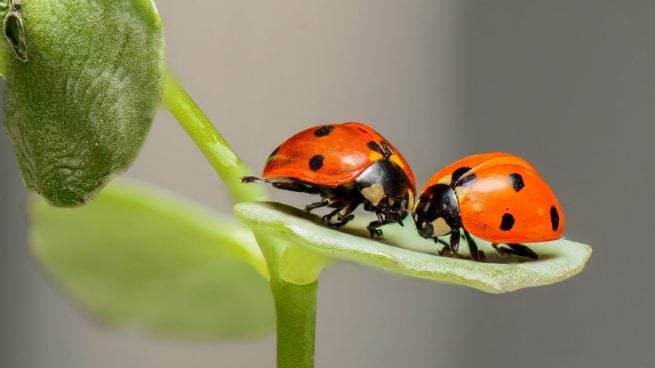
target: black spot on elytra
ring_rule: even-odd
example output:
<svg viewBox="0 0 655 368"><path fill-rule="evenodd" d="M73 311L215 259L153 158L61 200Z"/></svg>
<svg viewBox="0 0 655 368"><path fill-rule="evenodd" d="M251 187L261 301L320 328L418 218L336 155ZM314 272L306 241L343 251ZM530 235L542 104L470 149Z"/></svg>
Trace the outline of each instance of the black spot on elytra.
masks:
<svg viewBox="0 0 655 368"><path fill-rule="evenodd" d="M504 215L503 213L502 220L500 226L500 230L504 231L508 231L511 230L514 225L515 221L514 217L510 214L509 213L505 213Z"/></svg>
<svg viewBox="0 0 655 368"><path fill-rule="evenodd" d="M311 158L309 162L309 166L312 171L316 171L320 169L323 165L324 156L319 154L316 154Z"/></svg>
<svg viewBox="0 0 655 368"><path fill-rule="evenodd" d="M471 170L471 168L469 167L461 167L453 171L453 172L451 176L451 186L453 187L457 185L463 185L475 179L476 178L475 174L473 174L469 175L462 179L465 173ZM461 178L462 180L460 181Z"/></svg>
<svg viewBox="0 0 655 368"><path fill-rule="evenodd" d="M314 135L318 137L321 137L329 135L332 132L334 128L335 127L328 125L324 126L323 126L314 131Z"/></svg>
<svg viewBox="0 0 655 368"><path fill-rule="evenodd" d="M553 231L557 231L557 230L559 227L559 214L555 206L551 206L550 210L550 214L552 229Z"/></svg>
<svg viewBox="0 0 655 368"><path fill-rule="evenodd" d="M372 150L376 152L382 153L382 149L381 148L378 144L377 142L373 141L369 141L367 144L368 147Z"/></svg>
<svg viewBox="0 0 655 368"><path fill-rule="evenodd" d="M525 184L521 175L517 173L513 173L508 176L508 180L511 185L512 185L513 189L517 192L521 191L525 186Z"/></svg>

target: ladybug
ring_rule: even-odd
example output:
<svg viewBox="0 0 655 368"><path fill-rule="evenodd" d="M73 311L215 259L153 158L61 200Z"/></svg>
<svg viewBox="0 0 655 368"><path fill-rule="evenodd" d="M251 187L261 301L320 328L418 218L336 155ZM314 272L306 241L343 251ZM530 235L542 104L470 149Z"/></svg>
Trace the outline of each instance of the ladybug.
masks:
<svg viewBox="0 0 655 368"><path fill-rule="evenodd" d="M425 238L432 238L438 243L440 236L451 235L449 243L441 242L445 245L439 253L450 257L457 253L460 239L460 228L463 229L473 259L477 261L484 259L484 253L478 250L476 244L471 235L491 242L494 249L502 255L516 255L537 259L538 255L522 243L543 242L561 238L564 230L565 220L560 204L550 188L529 162L513 154L495 152L469 156L449 165L436 173L429 179L417 201L413 216L419 234ZM507 246L500 247L499 243Z"/></svg>
<svg viewBox="0 0 655 368"><path fill-rule="evenodd" d="M242 177L242 183L261 182L269 183L280 189L321 195L321 201L307 205L305 209L309 211L321 207L336 208L322 218L322 222L337 228L344 225L354 218L353 211L362 203L365 210L375 212L378 219L370 223L367 228L371 236L382 235L381 226L390 223L396 222L402 225L402 221L413 207L416 190L414 176L408 164L393 145L373 129L359 122L348 122L340 124L329 124L316 126L305 130L291 137L274 150L268 158L261 178L252 176Z"/></svg>

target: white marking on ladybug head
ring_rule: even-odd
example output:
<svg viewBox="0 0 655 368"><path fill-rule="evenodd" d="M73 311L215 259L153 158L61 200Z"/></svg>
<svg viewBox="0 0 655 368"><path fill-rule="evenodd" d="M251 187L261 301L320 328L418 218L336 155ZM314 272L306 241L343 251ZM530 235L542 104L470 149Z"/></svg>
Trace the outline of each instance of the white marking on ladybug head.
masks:
<svg viewBox="0 0 655 368"><path fill-rule="evenodd" d="M433 227L435 236L441 236L446 235L452 232L452 228L447 224L446 220L442 217L438 217L437 219L432 222Z"/></svg>
<svg viewBox="0 0 655 368"><path fill-rule="evenodd" d="M377 206L380 202L385 196L384 188L382 184L376 183L362 189L361 191L364 198L368 200L373 206Z"/></svg>

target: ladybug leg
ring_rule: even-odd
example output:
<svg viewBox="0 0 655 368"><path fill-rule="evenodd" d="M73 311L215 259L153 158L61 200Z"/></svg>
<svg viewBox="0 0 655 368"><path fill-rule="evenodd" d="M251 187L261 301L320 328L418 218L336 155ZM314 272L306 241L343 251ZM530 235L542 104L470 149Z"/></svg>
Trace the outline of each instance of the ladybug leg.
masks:
<svg viewBox="0 0 655 368"><path fill-rule="evenodd" d="M441 256L450 257L452 257L456 254L451 250L450 245L446 245L437 253Z"/></svg>
<svg viewBox="0 0 655 368"><path fill-rule="evenodd" d="M516 255L525 257L533 259L538 259L538 255L528 247L522 244L518 244L512 243L506 244L511 248L503 247L499 247L497 243L492 243L492 245L497 252L502 255Z"/></svg>
<svg viewBox="0 0 655 368"><path fill-rule="evenodd" d="M320 201L313 203L310 204L305 206L305 211L310 212L314 209L326 206L330 203L328 199L324 199Z"/></svg>
<svg viewBox="0 0 655 368"><path fill-rule="evenodd" d="M511 254L509 248L501 247L498 246L498 243L492 243L492 247L497 251L497 253L503 256L506 256Z"/></svg>
<svg viewBox="0 0 655 368"><path fill-rule="evenodd" d="M378 228L384 225L395 222L397 221L392 221L386 220L384 214L380 211L376 211L376 215L378 218L378 220L370 222L368 226L367 225L367 229L369 232L372 239L376 236L374 235L380 236L384 235L383 234L382 230Z"/></svg>
<svg viewBox="0 0 655 368"><path fill-rule="evenodd" d="M478 248L477 244L470 234L469 232L464 229L464 233L471 255L472 259L476 261L484 261L486 257L483 251L478 250Z"/></svg>
<svg viewBox="0 0 655 368"><path fill-rule="evenodd" d="M361 200L355 199L349 202L326 215L322 217L322 222L330 226L338 228L346 224L354 218L353 212L361 202ZM336 221L332 220L336 217Z"/></svg>
<svg viewBox="0 0 655 368"><path fill-rule="evenodd" d="M443 245L442 249L438 251L439 256L452 257L456 254L454 253L451 247L451 244L444 241L440 240L437 238L435 238L435 242L440 243Z"/></svg>
<svg viewBox="0 0 655 368"><path fill-rule="evenodd" d="M372 237L373 239L375 235L381 236L383 235L382 230L377 228L385 224L385 222L382 213L378 211L376 211L376 215L378 219L379 220L370 222L367 226L367 230L369 231L371 239Z"/></svg>
<svg viewBox="0 0 655 368"><path fill-rule="evenodd" d="M511 248L512 254L513 254L525 257L532 259L538 259L538 256L533 250L522 244L510 243L506 244Z"/></svg>
<svg viewBox="0 0 655 368"><path fill-rule="evenodd" d="M376 220L378 221L373 221L367 226L367 230L369 231L371 239L375 237L375 235L382 236L383 234L382 230L379 227L388 223L380 220Z"/></svg>
<svg viewBox="0 0 655 368"><path fill-rule="evenodd" d="M451 250L454 255L458 252L459 248L460 239L460 235L459 231L456 231L451 234L450 241L450 250Z"/></svg>
<svg viewBox="0 0 655 368"><path fill-rule="evenodd" d="M449 243L446 242L442 240L437 237L435 237L433 238L436 244L440 244L444 246L444 247L448 247L450 246Z"/></svg>
<svg viewBox="0 0 655 368"><path fill-rule="evenodd" d="M366 201L364 209L368 211L375 211L378 221L372 221L367 227L372 239L376 235L380 236L384 235L383 234L382 230L378 228L387 224L396 223L404 227L403 221L406 215L400 215L400 211L393 209L382 208L376 207L370 204L370 202ZM388 203L393 204L393 197L389 196L388 198L390 202ZM399 199L397 203L401 203Z"/></svg>
<svg viewBox="0 0 655 368"><path fill-rule="evenodd" d="M436 238L435 237L435 241L444 245L442 249L438 252L440 256L452 257L457 255L459 247L461 235L460 235L459 231L458 231L451 233L449 244Z"/></svg>
<svg viewBox="0 0 655 368"><path fill-rule="evenodd" d="M396 213L386 213L380 210L376 210L376 214L378 218L378 220L370 222L367 227L372 239L375 235L382 236L383 234L382 230L378 228L386 224L397 223L404 228L404 224L403 222L404 218L400 218ZM376 208L369 205L369 207L364 209L370 211Z"/></svg>

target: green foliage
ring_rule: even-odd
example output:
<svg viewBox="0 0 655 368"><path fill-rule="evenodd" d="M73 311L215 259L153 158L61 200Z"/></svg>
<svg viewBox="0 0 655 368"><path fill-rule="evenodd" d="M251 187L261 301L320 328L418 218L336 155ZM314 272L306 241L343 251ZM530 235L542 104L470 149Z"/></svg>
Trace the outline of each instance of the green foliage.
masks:
<svg viewBox="0 0 655 368"><path fill-rule="evenodd" d="M109 323L184 338L220 338L256 335L269 331L274 321L273 303L267 281L268 275L263 257L251 232L232 219L221 217L182 200L149 188L123 184L110 184L90 205L73 209L57 209L34 197L29 210L31 220L30 243L35 257L58 282L94 315Z"/></svg>
<svg viewBox="0 0 655 368"><path fill-rule="evenodd" d="M84 1L68 0L24 0L21 7L6 14L3 41L5 68L5 126L14 146L24 180L29 189L42 195L52 204L58 206L74 206L87 202L117 173L126 169L135 158L146 137L163 91L164 71L164 47L161 21L151 0Z"/></svg>
<svg viewBox="0 0 655 368"><path fill-rule="evenodd" d="M220 176L235 203L234 211L250 228L153 189L124 184L111 184L90 205L76 209L57 209L34 197L30 202L30 244L35 257L53 278L89 311L108 323L188 339L242 337L262 334L271 328L277 312L278 367L313 367L317 283L321 270L334 259L354 261L409 276L467 286L496 294L561 281L580 272L591 255L591 247L565 240L530 246L541 256L538 261L498 256L485 241L478 244L488 257L486 263L436 256L438 245L419 236L408 218L406 226L386 225L383 238L370 240L366 226L368 219L363 215L339 231L323 226L316 216L282 204L267 202L241 202L267 199L260 185L241 185L239 177L252 174L188 94L169 73L163 101ZM135 158L146 137L164 88L164 47L161 21L151 0L84 1L80 0L0 0L4 37L0 45L0 71L5 77L5 127L12 141L26 186L56 206L72 207L89 201L114 175L126 169Z"/></svg>
<svg viewBox="0 0 655 368"><path fill-rule="evenodd" d="M436 256L438 246L433 241L421 238L417 233L410 218L405 220L406 227L393 224L383 227L384 237L379 239L370 239L366 227L367 219L362 216L338 231L322 225L319 217L283 204L268 202L251 202L237 204L234 209L237 215L257 231L271 234L289 243L328 257L352 261L378 267L404 275L466 286L493 293L502 293L524 288L550 284L561 281L580 272L591 254L591 248L586 245L565 240L529 245L541 256L537 262L515 257L501 257L486 242L478 240L479 247L487 254L487 262L475 262L471 260ZM290 267L296 268L295 273L282 273L283 279L292 282L301 269L308 268L317 276L315 255L304 259L294 256L294 265L279 264L281 272ZM461 253L466 254L466 244L461 245ZM305 279L304 284L312 281ZM284 256L279 261L284 263Z"/></svg>

